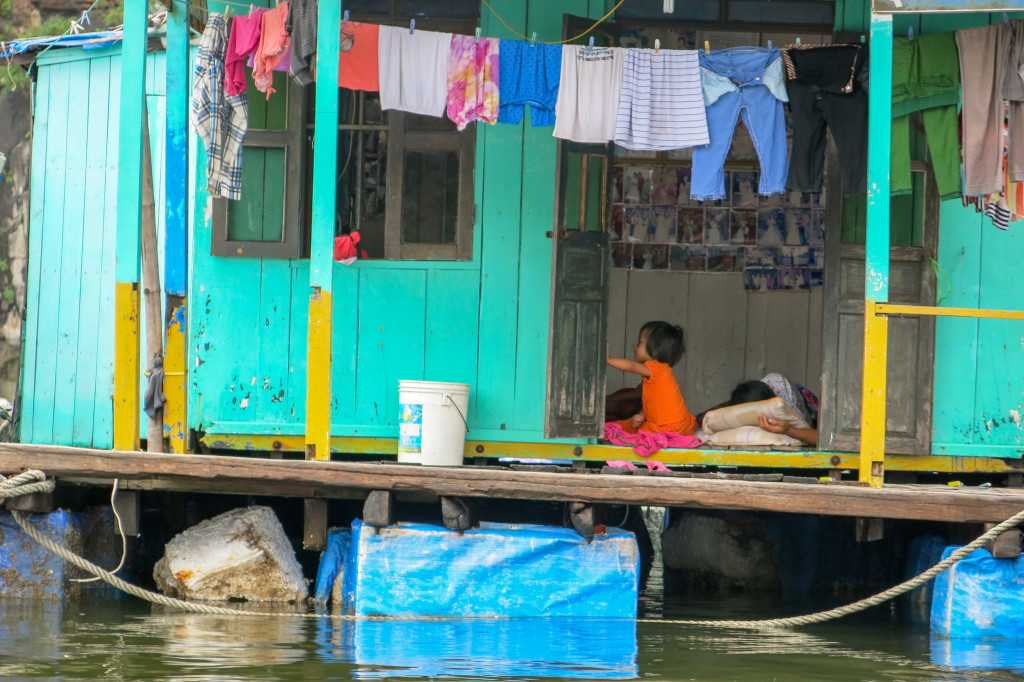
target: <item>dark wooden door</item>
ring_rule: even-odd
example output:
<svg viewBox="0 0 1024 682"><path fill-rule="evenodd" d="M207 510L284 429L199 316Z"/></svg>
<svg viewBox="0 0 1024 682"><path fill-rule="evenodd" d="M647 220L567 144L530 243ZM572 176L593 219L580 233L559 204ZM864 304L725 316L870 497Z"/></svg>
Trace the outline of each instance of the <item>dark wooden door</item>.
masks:
<svg viewBox="0 0 1024 682"><path fill-rule="evenodd" d="M603 434L609 266L609 236L606 229L610 164L610 153L607 147L560 141L555 219L553 237L553 267L551 295L545 434L547 438L598 437Z"/></svg>
<svg viewBox="0 0 1024 682"><path fill-rule="evenodd" d="M824 303L823 391L819 426L819 445L824 451L859 451L862 390L865 250L864 243L864 197L843 201L839 192L833 189L827 205L826 264ZM934 344L934 318L928 317L889 317L886 406L886 452L905 454L926 454L930 453ZM935 305L936 285L933 264L937 248L939 203L930 169L921 161L913 165L914 195L892 197L889 302L925 305ZM838 165L834 158L830 158L830 177L838 177Z"/></svg>

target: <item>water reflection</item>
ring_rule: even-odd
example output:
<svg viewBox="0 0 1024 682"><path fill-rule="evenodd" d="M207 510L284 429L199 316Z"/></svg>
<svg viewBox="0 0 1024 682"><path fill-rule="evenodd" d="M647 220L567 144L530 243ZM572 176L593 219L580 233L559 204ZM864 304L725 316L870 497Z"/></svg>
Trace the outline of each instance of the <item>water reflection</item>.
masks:
<svg viewBox="0 0 1024 682"><path fill-rule="evenodd" d="M577 679L632 679L639 676L636 625L633 620L539 619L481 620L440 621L366 621L321 623L318 639L321 656L327 660L353 661L357 666L353 673L356 679L375 679L397 677L509 678L514 677Z"/></svg>

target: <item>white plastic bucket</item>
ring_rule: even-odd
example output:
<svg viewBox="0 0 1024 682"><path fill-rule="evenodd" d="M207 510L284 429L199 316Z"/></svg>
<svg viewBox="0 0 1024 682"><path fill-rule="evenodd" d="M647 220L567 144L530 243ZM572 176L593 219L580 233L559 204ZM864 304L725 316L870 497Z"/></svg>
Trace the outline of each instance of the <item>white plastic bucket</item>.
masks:
<svg viewBox="0 0 1024 682"><path fill-rule="evenodd" d="M451 466L462 464L467 427L469 384L421 381L399 380L399 400L400 404L398 462Z"/></svg>

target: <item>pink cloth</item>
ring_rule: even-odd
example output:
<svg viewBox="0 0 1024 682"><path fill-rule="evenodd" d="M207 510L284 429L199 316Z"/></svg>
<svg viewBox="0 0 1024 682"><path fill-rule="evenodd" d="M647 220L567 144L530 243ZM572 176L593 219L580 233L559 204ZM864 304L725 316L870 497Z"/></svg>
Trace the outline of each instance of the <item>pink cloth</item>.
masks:
<svg viewBox="0 0 1024 682"><path fill-rule="evenodd" d="M648 457L663 448L695 448L700 446L702 441L694 436L686 436L672 432L640 432L636 434L630 434L624 431L620 425L614 422L607 422L605 426L605 439L616 445L632 447L635 452L642 457Z"/></svg>
<svg viewBox="0 0 1024 682"><path fill-rule="evenodd" d="M225 61L225 90L230 97L246 91L246 78L244 69L246 57L252 55L258 46L261 30L261 15L268 10L261 8L255 8L252 14L245 14L233 16L230 34L227 45Z"/></svg>
<svg viewBox="0 0 1024 682"><path fill-rule="evenodd" d="M645 464L648 470L651 471L667 472L672 470L665 466L663 462L652 460L646 460ZM607 465L614 468L623 468L631 470L635 470L638 468L630 462L625 460L606 461Z"/></svg>
<svg viewBox="0 0 1024 682"><path fill-rule="evenodd" d="M451 42L448 66L447 115L456 125L458 130L463 131L470 121L478 120L493 124L497 121L499 110L499 39L481 38L477 41L473 36L454 35Z"/></svg>
<svg viewBox="0 0 1024 682"><path fill-rule="evenodd" d="M276 8L264 12L261 17L261 34L255 56L255 64L253 75L258 91L265 92L268 101L271 93L276 92L272 86L273 78L271 72L281 61L290 48L291 42L286 26L290 5L288 0L283 0Z"/></svg>

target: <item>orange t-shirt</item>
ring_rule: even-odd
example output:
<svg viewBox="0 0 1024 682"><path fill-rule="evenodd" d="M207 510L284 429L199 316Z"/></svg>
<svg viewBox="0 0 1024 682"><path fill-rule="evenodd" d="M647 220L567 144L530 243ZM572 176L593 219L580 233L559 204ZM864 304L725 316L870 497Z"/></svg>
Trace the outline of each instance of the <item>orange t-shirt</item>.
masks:
<svg viewBox="0 0 1024 682"><path fill-rule="evenodd" d="M339 67L339 87L355 90L379 91L379 25L363 23L348 22L341 28L341 49Z"/></svg>
<svg viewBox="0 0 1024 682"><path fill-rule="evenodd" d="M685 435L692 435L695 429L696 421L693 415L688 411L681 393L679 385L669 365L652 360L645 363L650 372L650 377L643 378L642 389L642 402L646 420L638 429L642 431L657 432L669 431Z"/></svg>

